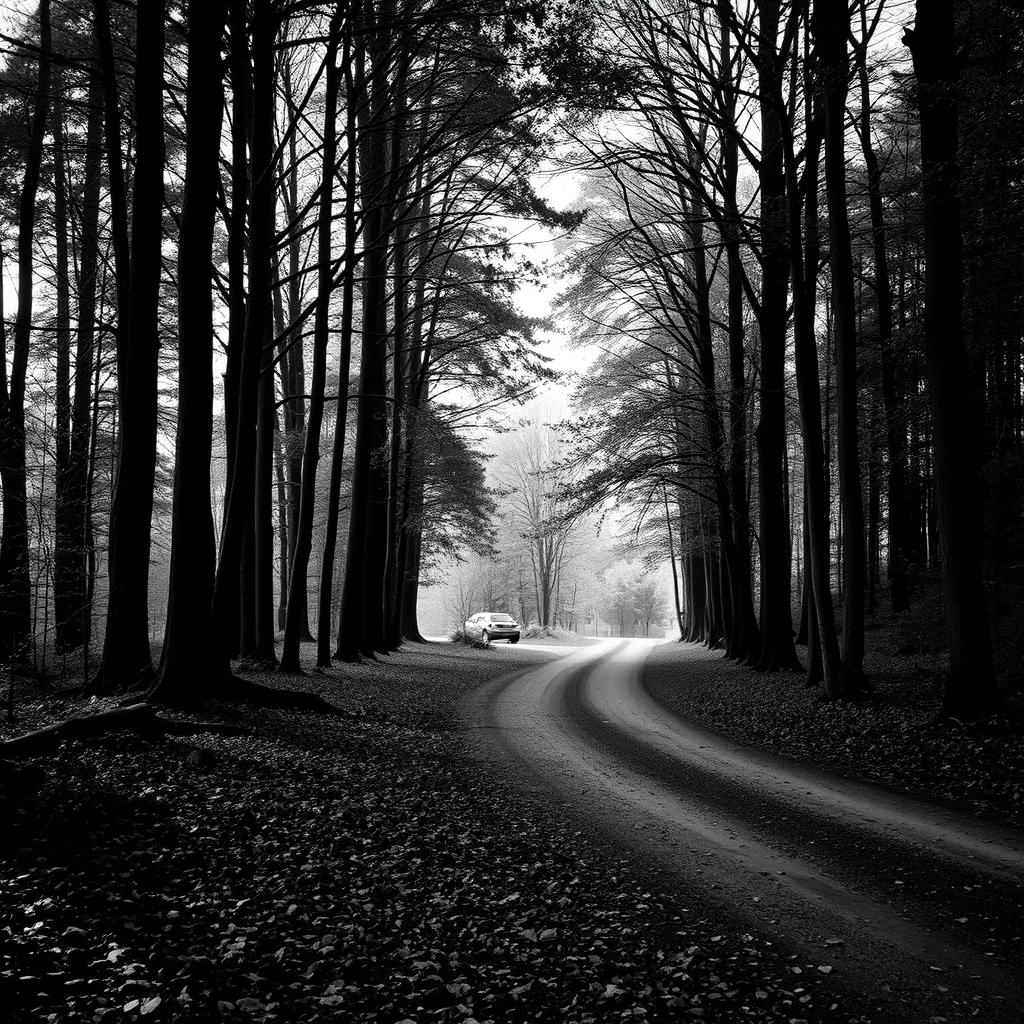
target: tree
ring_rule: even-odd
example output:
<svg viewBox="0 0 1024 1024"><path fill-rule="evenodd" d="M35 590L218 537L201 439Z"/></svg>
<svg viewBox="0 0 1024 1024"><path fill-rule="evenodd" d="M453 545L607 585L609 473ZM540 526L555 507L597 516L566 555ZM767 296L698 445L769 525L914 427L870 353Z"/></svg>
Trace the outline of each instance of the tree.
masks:
<svg viewBox="0 0 1024 1024"><path fill-rule="evenodd" d="M163 211L164 137L163 98L164 4L155 0L139 9L136 24L135 75L135 167L131 211L130 258L124 308L120 308L117 334L119 425L117 474L110 518L109 591L103 657L95 689L103 693L127 684L149 683L153 671L149 643L149 571L156 461L159 328L158 319ZM109 14L105 0L97 0L96 7L104 82L108 81L106 111L108 137L116 135L117 151L108 149L108 164L120 171L120 131L109 29ZM121 176L112 171L112 182Z"/></svg>
<svg viewBox="0 0 1024 1024"><path fill-rule="evenodd" d="M983 387L977 360L972 360L966 348L963 321L961 219L958 174L958 65L955 36L955 3L951 0L918 0L914 28L904 35L913 57L919 99L925 244L925 343L934 431L936 504L949 639L949 668L944 691L943 715L971 720L999 710L1003 704L995 684L987 603L983 582L978 466L984 436L979 411Z"/></svg>
<svg viewBox="0 0 1024 1024"><path fill-rule="evenodd" d="M814 0L813 28L821 70L824 116L824 154L828 211L831 295L834 321L839 420L838 425L840 492L843 521L843 621L841 673L837 695L851 697L863 690L865 556L863 507L861 493L858 425L856 307L846 179L845 133L849 74L847 39L850 32L849 7L845 0Z"/></svg>
<svg viewBox="0 0 1024 1024"><path fill-rule="evenodd" d="M562 452L558 436L550 426L539 422L522 423L511 439L501 483L509 492L514 528L527 542L539 626L546 627L554 626L555 601L561 579L567 541L573 525L564 513L559 492L563 484Z"/></svg>
<svg viewBox="0 0 1024 1024"><path fill-rule="evenodd" d="M780 5L774 0L762 0L759 6L757 61L761 136L759 172L760 198L761 292L759 308L760 376L760 420L757 427L761 589L760 650L756 659L757 667L765 670L800 669L793 641L791 602L791 565L784 465L786 440L785 367L787 346L789 262L788 258L783 141L784 93L781 80L786 68L778 52Z"/></svg>
<svg viewBox="0 0 1024 1024"><path fill-rule="evenodd" d="M32 640L32 627L26 475L25 388L33 323L34 255L37 196L43 156L43 146L50 103L51 57L52 38L49 0L41 0L38 9L39 35L37 80L31 102L24 176L18 202L18 305L13 332L10 377L7 370L8 353L6 324L0 315L0 453L0 485L3 491L3 523L0 538L0 662L24 661Z"/></svg>
<svg viewBox="0 0 1024 1024"><path fill-rule="evenodd" d="M231 626L235 621L235 602L245 553L246 523L253 525L252 544L256 545L258 530L266 536L269 507L257 505L256 475L261 374L269 369L264 354L269 339L273 336L271 306L272 273L271 257L274 234L274 124L275 94L273 46L279 23L271 0L255 0L252 23L252 138L250 146L249 235L247 262L249 299L247 305L239 379L238 412L234 455L223 523L213 602L214 630L219 642L216 673L227 675L233 650ZM273 633L273 613L266 590L273 550L264 543L254 554L257 572L264 574L262 609L254 601L251 640L244 654L269 662L276 662Z"/></svg>
<svg viewBox="0 0 1024 1024"><path fill-rule="evenodd" d="M322 167L318 221L318 289L314 328L312 390L303 455L299 512L290 570L284 642L281 664L282 671L299 671L299 642L306 624L307 592L307 571L311 552L316 482L316 470L320 454L320 435L323 416L327 358L329 302L333 288L331 253L333 190L337 149L336 123L340 73L337 64L338 40L342 7L339 3L329 27L326 57ZM339 390L347 386L347 381L339 380Z"/></svg>
<svg viewBox="0 0 1024 1024"><path fill-rule="evenodd" d="M188 73L186 93L185 177L178 245L178 422L176 438L169 591L166 630L159 669L149 699L172 704L196 703L208 697L210 672L217 659L212 617L216 552L211 502L209 454L212 446L213 400L213 298L210 286L216 206L223 95L220 43L226 12L226 0L188 0Z"/></svg>

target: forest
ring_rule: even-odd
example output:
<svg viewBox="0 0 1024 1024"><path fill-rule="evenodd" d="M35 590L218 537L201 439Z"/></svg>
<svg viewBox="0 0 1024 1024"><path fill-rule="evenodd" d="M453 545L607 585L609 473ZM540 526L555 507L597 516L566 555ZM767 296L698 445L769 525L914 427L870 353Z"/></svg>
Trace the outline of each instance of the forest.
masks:
<svg viewBox="0 0 1024 1024"><path fill-rule="evenodd" d="M60 848L91 770L120 773L99 795L102 823L152 792L155 815L229 755L270 773L289 735L351 796L368 782L343 755L351 748L410 792L338 813L348 832L401 830L452 771L433 735L509 672L539 672L560 643L574 665L605 638L675 637L677 690L727 666L781 694L814 693L809 728L894 701L870 666L876 636L911 622L939 650L938 666L911 669L931 685L928 727L947 739L978 723L1014 737L1019 721L1024 418L1024 9L1013 0L12 0L0 14L0 689L0 809ZM301 1006L189 982L175 1005L145 986L125 1003L52 1004L16 985L46 971L18 964L17 925L0 981L34 1020L99 1020L109 1012L187 1020L192 999L227 1019L389 1019L376 995L329 987ZM387 1009L395 1020L531 1019L547 1009L540 983L507 1003L421 1006L422 988ZM489 608L514 614L539 648L509 654L460 635L464 620ZM282 825L284 795L237 805L337 850L311 810ZM462 976L422 953L417 971L461 998ZM522 928L539 950L561 877ZM155 765L161 743L189 758L169 784ZM509 863L545 866L525 825ZM780 1021L797 1011L781 981L763 989ZM1023 754L991 784L1017 801ZM465 835L497 812L474 790ZM393 886L366 868L364 912ZM309 809L319 800L286 772L283 793ZM740 700L711 723L729 730L743 714ZM211 752L181 737L214 736Z"/></svg>
<svg viewBox="0 0 1024 1024"><path fill-rule="evenodd" d="M942 567L950 654L944 712L969 719L1000 709L989 617L1015 561L1022 416L1016 249L1018 13L998 2L928 5L899 39L907 6L881 3L620 5L363 6L267 3L38 5L10 25L4 79L4 301L16 308L3 321L3 537L0 555L0 655L16 669L78 666L90 694L144 689L157 702L192 704L210 686L245 691L230 669L235 658L299 672L301 644L316 637L316 665L388 651L420 635L415 611L421 577L466 547L493 548L494 501L476 432L555 377L540 341L552 320L524 314L515 297L524 284L561 274L553 320L601 354L575 384L575 412L538 465L519 468L540 503L516 526L532 550L533 617L550 624L551 549L579 516L598 508L630 509L672 568L680 633L761 670L801 669L832 698L856 697L871 686L863 671L866 613L909 608L918 569ZM515 237L531 222L557 240L558 260L541 266ZM538 172L569 174L579 196L559 209L538 190Z"/></svg>

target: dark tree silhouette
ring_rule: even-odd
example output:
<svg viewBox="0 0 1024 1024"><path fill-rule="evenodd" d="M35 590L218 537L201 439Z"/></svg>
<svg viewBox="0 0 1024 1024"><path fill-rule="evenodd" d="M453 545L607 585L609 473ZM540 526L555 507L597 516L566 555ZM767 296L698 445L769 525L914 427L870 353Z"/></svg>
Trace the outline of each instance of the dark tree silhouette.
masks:
<svg viewBox="0 0 1024 1024"><path fill-rule="evenodd" d="M912 55L919 96L925 251L925 345L934 429L936 507L949 636L949 665L942 714L952 717L974 719L1001 709L1003 703L995 685L987 600L983 585L979 457L984 447L983 422L979 414L984 386L977 361L970 358L966 348L963 321L961 212L958 185L958 63L955 34L956 4L951 0L918 0L914 28L904 35Z"/></svg>
<svg viewBox="0 0 1024 1024"><path fill-rule="evenodd" d="M7 373L8 350L6 325L0 316L0 485L3 491L3 523L0 538L0 662L26 660L32 640L31 586L30 581L26 465L25 394L33 319L33 285L36 208L50 98L52 32L49 0L40 0L38 11L39 33L37 81L31 107L25 169L18 202L18 306L13 330L10 377Z"/></svg>
<svg viewBox="0 0 1024 1024"><path fill-rule="evenodd" d="M159 329L158 314L163 216L164 132L163 113L164 3L154 0L137 11L136 26L134 109L135 163L132 192L130 254L125 309L119 304L117 345L119 418L117 474L110 516L109 589L104 646L100 672L92 687L102 693L128 684L148 684L153 673L149 642L149 569L156 460ZM119 122L114 84L105 87L108 153L112 193L121 167ZM96 0L97 23L107 26L98 33L104 82L115 80L105 0ZM112 136L117 139L118 151L111 151Z"/></svg>
<svg viewBox="0 0 1024 1024"><path fill-rule="evenodd" d="M188 36L188 72L186 98L185 178L178 246L178 404L167 625L159 669L149 699L170 704L195 704L207 698L223 641L214 638L212 617L216 552L210 490L210 459L213 418L213 300L211 278L224 84L220 73L222 33L226 14L225 0L189 0L187 12Z"/></svg>

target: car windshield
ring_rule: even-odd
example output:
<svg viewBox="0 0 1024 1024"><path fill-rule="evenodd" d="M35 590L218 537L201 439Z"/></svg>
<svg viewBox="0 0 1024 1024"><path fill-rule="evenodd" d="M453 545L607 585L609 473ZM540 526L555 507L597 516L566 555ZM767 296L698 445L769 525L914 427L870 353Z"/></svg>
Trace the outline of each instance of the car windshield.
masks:
<svg viewBox="0 0 1024 1024"><path fill-rule="evenodd" d="M511 623L515 621L513 617L505 613L495 613L490 616L492 622Z"/></svg>

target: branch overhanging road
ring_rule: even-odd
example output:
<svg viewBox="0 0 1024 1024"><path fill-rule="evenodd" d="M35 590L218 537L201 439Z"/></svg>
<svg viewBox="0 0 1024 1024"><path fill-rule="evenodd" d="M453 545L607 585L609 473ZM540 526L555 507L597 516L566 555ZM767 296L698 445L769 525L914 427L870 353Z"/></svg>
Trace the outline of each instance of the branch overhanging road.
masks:
<svg viewBox="0 0 1024 1024"><path fill-rule="evenodd" d="M653 645L648 641L604 641L525 672L513 672L478 691L465 705L465 720L478 732L480 757L521 766L523 782L551 793L634 854L679 878L682 893L696 893L719 914L771 934L786 947L823 966L835 965L837 985L869 1002L880 1020L1024 1022L1024 964L1021 959L1024 894L1024 839L1019 832L981 821L953 809L840 777L750 749L693 726L656 702L642 685L642 666ZM685 685L686 661L707 656L697 647L680 660L680 685Z"/></svg>

